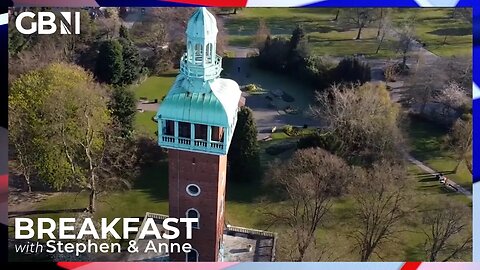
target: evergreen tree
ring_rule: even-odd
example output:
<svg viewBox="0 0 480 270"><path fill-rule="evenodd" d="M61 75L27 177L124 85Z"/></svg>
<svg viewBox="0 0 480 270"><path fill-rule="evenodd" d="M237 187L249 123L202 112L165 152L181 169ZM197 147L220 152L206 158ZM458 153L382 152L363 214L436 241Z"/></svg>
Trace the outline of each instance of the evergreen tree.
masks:
<svg viewBox="0 0 480 270"><path fill-rule="evenodd" d="M125 39L130 40L130 37L128 28L127 28L123 25L121 25L119 31L119 37Z"/></svg>
<svg viewBox="0 0 480 270"><path fill-rule="evenodd" d="M136 99L134 94L131 90L124 88L117 87L113 91L111 97L111 101L109 105L113 117L115 122L119 125L122 135L123 136L128 136L133 130L134 119L136 111Z"/></svg>
<svg viewBox="0 0 480 270"><path fill-rule="evenodd" d="M229 169L229 174L232 179L236 181L248 181L255 177L259 173L260 169L259 147L257 139L257 129L253 117L252 111L247 107L243 107L238 113L238 118L237 123L231 144L228 155Z"/></svg>
<svg viewBox="0 0 480 270"><path fill-rule="evenodd" d="M133 43L133 42L122 37L119 41L122 46L123 67L124 65L122 76L120 83L124 85L132 84L136 80L137 80L140 74L143 64L137 47Z"/></svg>
<svg viewBox="0 0 480 270"><path fill-rule="evenodd" d="M122 46L117 40L110 40L103 42L101 46L100 45L99 55L97 59L95 73L98 79L109 84L117 85L122 83L122 77L124 68Z"/></svg>
<svg viewBox="0 0 480 270"><path fill-rule="evenodd" d="M301 25L297 25L297 26L293 32L290 40L290 50L292 51L297 50L298 47L305 37L305 34L302 26Z"/></svg>

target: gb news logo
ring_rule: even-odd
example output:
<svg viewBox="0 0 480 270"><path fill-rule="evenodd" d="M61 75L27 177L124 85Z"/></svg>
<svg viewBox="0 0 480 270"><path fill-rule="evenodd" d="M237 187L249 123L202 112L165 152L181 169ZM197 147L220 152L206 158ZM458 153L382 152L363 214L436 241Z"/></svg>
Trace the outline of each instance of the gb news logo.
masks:
<svg viewBox="0 0 480 270"><path fill-rule="evenodd" d="M21 12L15 20L17 30L22 34L28 35L36 33L43 35L49 35L58 32L63 35L73 35L71 34L80 35L80 12L59 12L59 14L52 12L40 12L36 13L32 12Z"/></svg>

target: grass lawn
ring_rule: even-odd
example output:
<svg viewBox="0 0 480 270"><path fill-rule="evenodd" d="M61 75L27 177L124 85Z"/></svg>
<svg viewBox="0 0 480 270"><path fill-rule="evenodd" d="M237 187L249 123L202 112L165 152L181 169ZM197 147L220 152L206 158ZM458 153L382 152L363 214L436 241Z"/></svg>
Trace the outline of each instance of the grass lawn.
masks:
<svg viewBox="0 0 480 270"><path fill-rule="evenodd" d="M156 122L154 122L152 118L156 115L156 112L150 111L146 111L144 112L137 112L135 118L135 130L139 133L143 134L155 139L156 137L155 131L156 132L157 131L157 127L158 127Z"/></svg>
<svg viewBox="0 0 480 270"><path fill-rule="evenodd" d="M452 18L453 9L447 8L441 9L395 9L394 16L396 23L400 24L405 21L414 19L416 21L415 26L416 35L418 40L425 43L427 49L440 56L448 57L453 56L472 56L472 24L465 22L458 17Z"/></svg>
<svg viewBox="0 0 480 270"><path fill-rule="evenodd" d="M443 145L444 139L448 132L446 129L427 121L422 120L412 117L408 131L412 147L412 155L435 170L442 172L448 177L470 191L472 190L472 177L465 164L463 162L456 173L452 172L457 163L452 154Z"/></svg>
<svg viewBox="0 0 480 270"><path fill-rule="evenodd" d="M110 219L116 217L143 217L146 212L154 212L168 215L168 200L167 163L163 162L158 166L144 169L131 190L104 194L100 197L96 217L105 217ZM280 238L278 243L279 247L291 247L290 239L285 238L287 227L279 223L272 224L266 214L284 207L287 202L270 202L266 199L271 195L271 191L258 182L246 183L239 183L228 181L227 186L226 223L233 225L254 228L276 232ZM358 255L352 251L353 241L350 236L352 231L359 226L355 216L355 203L353 199L347 196L334 201L331 211L327 218L323 228L318 231L316 237L319 244L328 246L334 257L327 257L323 260L339 259L343 261L358 261ZM380 252L384 261L393 261L406 260L419 261L425 259L423 244L426 238L422 231L421 216L417 210L399 223L400 234L398 233L396 242L383 244ZM406 181L410 181L408 186L413 195L409 201L410 206L430 205L434 207L446 200L455 200L471 207L471 200L460 194L444 191L436 181L430 177L426 177L418 168L412 165L409 169ZM35 210L46 210L50 211L63 210L67 206L72 209L87 207L88 193L61 193L38 204ZM259 143L262 149L277 143L283 143L287 140L294 140L298 138L286 137L279 130L271 141ZM275 156L269 156L263 151L261 157L265 164L275 158L287 159L294 150ZM51 217L55 218L72 216L76 213L64 213L50 214L34 215L34 217ZM462 260L471 260L471 256L465 256ZM375 256L371 259L376 261L383 260Z"/></svg>
<svg viewBox="0 0 480 270"><path fill-rule="evenodd" d="M161 100L168 92L173 84L174 80L178 73L178 71L173 71L166 73L159 76L152 76L148 78L143 82L139 85L133 86L133 89L137 98L144 97L150 100L156 99Z"/></svg>
<svg viewBox="0 0 480 270"><path fill-rule="evenodd" d="M152 76L148 78L143 82L139 85L133 86L133 90L137 98L145 97L150 100L158 99L159 103L165 97L173 84L178 73L177 69L158 76ZM137 112L135 120L135 129L140 133L145 134L150 137L156 137L155 132L157 129L157 124L151 119L157 112L149 111L142 112L144 113Z"/></svg>
<svg viewBox="0 0 480 270"><path fill-rule="evenodd" d="M331 21L335 18L336 9L320 8L248 8L242 10L236 15L231 15L226 18L225 26L229 35L229 44L244 47L251 46L260 20L264 20L269 28L272 35L289 37L296 25L301 24L304 28L313 52L318 54L336 56L343 56L355 54L364 54L369 57L376 58L390 58L396 55L393 49L391 49L392 41L385 42L378 54L375 53L378 43L376 37L377 30L375 25L362 30L362 40L355 40L357 29L343 26L337 22ZM395 9L392 13L393 23L399 26L402 22L415 18L416 22L415 27L416 35L419 40L426 43L428 49L440 56L471 56L472 48L472 26L458 18L450 18L453 9ZM447 42L443 43L445 36L447 36ZM341 20L342 12L340 12L339 20Z"/></svg>

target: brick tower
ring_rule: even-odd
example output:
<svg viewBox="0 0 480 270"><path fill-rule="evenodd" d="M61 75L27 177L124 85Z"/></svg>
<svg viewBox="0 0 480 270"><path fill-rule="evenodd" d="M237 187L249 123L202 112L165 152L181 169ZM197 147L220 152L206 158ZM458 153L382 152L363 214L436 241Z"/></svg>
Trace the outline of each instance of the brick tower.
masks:
<svg viewBox="0 0 480 270"><path fill-rule="evenodd" d="M222 58L216 54L216 38L218 31L215 17L205 8L199 8L192 14L187 27L187 51L181 59L180 72L166 97L160 106L157 114L159 143L161 147L168 149L169 167L169 216L178 218L187 217L199 217L199 224L194 224L193 239L185 240L185 228L180 228L181 234L175 242L182 244L186 242L190 243L194 250L189 253L173 253L169 255L171 261L215 261L222 260L224 220L227 154L236 124L238 108L241 92L237 83L232 80L219 78L222 68Z"/></svg>

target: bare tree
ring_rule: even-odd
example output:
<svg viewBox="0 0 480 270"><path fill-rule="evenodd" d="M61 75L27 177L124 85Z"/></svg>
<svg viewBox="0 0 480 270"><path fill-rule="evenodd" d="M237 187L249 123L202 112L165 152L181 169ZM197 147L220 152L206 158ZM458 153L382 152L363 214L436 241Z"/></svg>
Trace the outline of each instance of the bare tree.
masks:
<svg viewBox="0 0 480 270"><path fill-rule="evenodd" d="M462 18L464 21L469 23L472 24L473 22L472 8L456 8L455 10L455 14L458 14L460 18Z"/></svg>
<svg viewBox="0 0 480 270"><path fill-rule="evenodd" d="M337 21L339 16L340 10L342 9L338 8L337 8L334 19L331 21Z"/></svg>
<svg viewBox="0 0 480 270"><path fill-rule="evenodd" d="M469 217L468 211L472 211L466 207L455 205L448 203L442 205L442 208L424 212L423 223L428 226L423 232L427 239L425 243L425 250L427 254L427 260L432 262L435 261L448 261L457 258L465 252L471 252L472 244L472 236L469 227L468 217Z"/></svg>
<svg viewBox="0 0 480 270"><path fill-rule="evenodd" d="M402 57L402 65L401 67L405 70L407 67L406 63L407 61L408 56L413 47L413 43L415 38L415 31L413 25L413 23L408 23L404 25L397 31L397 51L399 51Z"/></svg>
<svg viewBox="0 0 480 270"><path fill-rule="evenodd" d="M326 91L316 93L316 97L317 105L311 108L311 114L326 124L325 131L330 133L340 144L337 154L345 159L355 163L370 164L376 160L387 159L402 159L401 148L403 139L398 124L400 116L399 105L391 102L389 94L384 85L376 85L367 83L361 86L353 85L341 86L335 85Z"/></svg>
<svg viewBox="0 0 480 270"><path fill-rule="evenodd" d="M224 22L221 18L220 20L217 16L217 26L218 30L217 39L216 50L219 55L223 55L228 46L228 33L226 28L225 27Z"/></svg>
<svg viewBox="0 0 480 270"><path fill-rule="evenodd" d="M267 38L271 34L269 29L265 22L265 20L261 19L263 20L259 20L258 28L254 39L253 44L254 47L259 49L259 50L263 49L263 47Z"/></svg>
<svg viewBox="0 0 480 270"><path fill-rule="evenodd" d="M315 149L311 148L297 151L289 161L284 164L275 164L270 171L274 185L280 188L280 193L286 201L285 205L279 211L267 213L274 221L287 225L292 236L292 242L296 247L288 250L288 259L294 261L303 261L307 259L307 254L311 252L312 244L314 245L317 232L330 209L333 196L337 196L346 190L349 184L348 179L350 170L347 164L341 159L320 148Z"/></svg>
<svg viewBox="0 0 480 270"><path fill-rule="evenodd" d="M465 95L466 91L459 84L455 82L451 82L443 88L436 96L435 101L443 105L443 114L448 116L452 111L456 111L458 109L463 105L472 101Z"/></svg>
<svg viewBox="0 0 480 270"><path fill-rule="evenodd" d="M104 36L108 39L113 38L118 36L118 34L120 27L121 23L120 21L119 12L117 8L108 8L103 11L103 16L95 20L97 28L99 29L100 34Z"/></svg>
<svg viewBox="0 0 480 270"><path fill-rule="evenodd" d="M444 59L438 59L432 64L437 68L433 69L431 65L426 65L424 62L424 58L420 56L416 65L410 71L411 75L407 79L407 88L406 95L409 100L415 104L420 104L419 114L423 114L428 103L434 101L437 93L449 79L449 73L445 67L446 64Z"/></svg>
<svg viewBox="0 0 480 270"><path fill-rule="evenodd" d="M358 179L353 187L353 196L357 207L356 211L359 225L352 233L356 248L359 253L361 261L368 261L374 253L381 258L378 250L383 243L394 240L395 234L399 231L398 224L400 220L404 218L406 213L405 204L408 198L405 191L406 183L405 179L406 173L402 167L385 162L381 162L374 165L372 169L365 171L359 168L355 173Z"/></svg>
<svg viewBox="0 0 480 270"><path fill-rule="evenodd" d="M457 163L453 171L456 173L462 161L465 161L468 168L472 162L473 133L472 122L471 118L465 120L459 119L454 124L448 137L448 143L449 147L457 157Z"/></svg>
<svg viewBox="0 0 480 270"><path fill-rule="evenodd" d="M381 9L381 10L378 29L377 34L377 39L379 40L378 45L376 51L377 55L382 45L384 40L389 34L392 30L390 11L389 9Z"/></svg>
<svg viewBox="0 0 480 270"><path fill-rule="evenodd" d="M471 57L452 57L445 60L445 64L441 64L447 72L448 71L446 75L448 76L449 80L454 81L461 85L465 90L467 95L471 97L472 77L472 61Z"/></svg>
<svg viewBox="0 0 480 270"><path fill-rule="evenodd" d="M357 27L358 31L355 40L361 39L361 33L364 28L369 26L372 22L376 21L378 17L376 9L368 8L354 8L345 10L342 16L343 20L342 20L345 25Z"/></svg>
<svg viewBox="0 0 480 270"><path fill-rule="evenodd" d="M27 114L23 114L20 108L14 108L10 107L9 110L9 142L13 147L11 150L16 162L13 163L13 168L19 172L23 176L28 192L32 192L32 186L31 181L35 173L37 154L35 150L36 145L31 139L31 133L36 131L32 130L23 119Z"/></svg>

